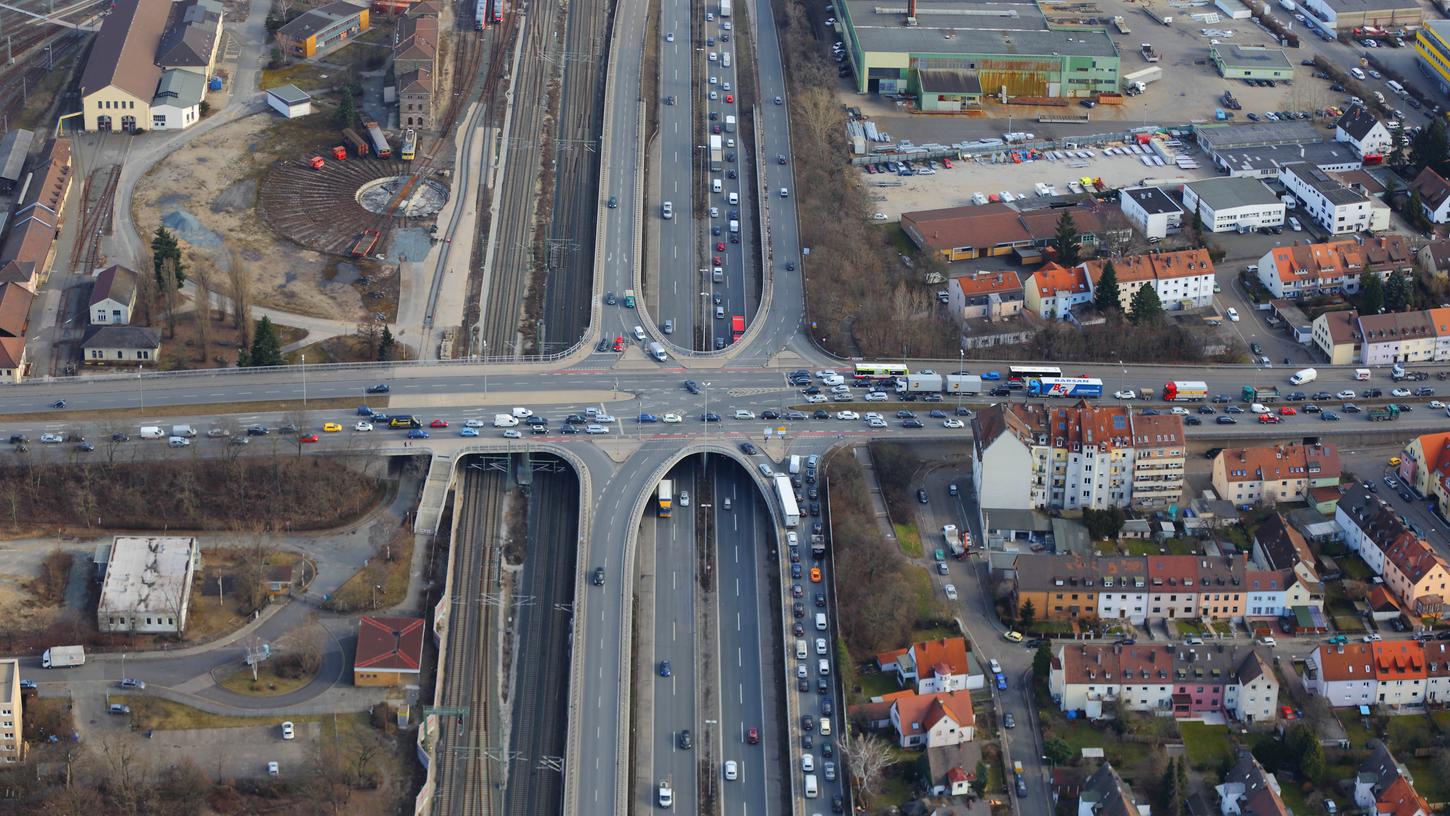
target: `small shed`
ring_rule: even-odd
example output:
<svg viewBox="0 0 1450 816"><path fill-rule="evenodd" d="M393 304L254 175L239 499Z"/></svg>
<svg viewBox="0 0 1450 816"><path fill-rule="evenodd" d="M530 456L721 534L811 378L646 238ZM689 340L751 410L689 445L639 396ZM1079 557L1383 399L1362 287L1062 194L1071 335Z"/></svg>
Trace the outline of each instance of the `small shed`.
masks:
<svg viewBox="0 0 1450 816"><path fill-rule="evenodd" d="M312 113L312 97L294 85L288 84L276 88L268 89L266 97L268 105L273 109L290 119L308 115Z"/></svg>

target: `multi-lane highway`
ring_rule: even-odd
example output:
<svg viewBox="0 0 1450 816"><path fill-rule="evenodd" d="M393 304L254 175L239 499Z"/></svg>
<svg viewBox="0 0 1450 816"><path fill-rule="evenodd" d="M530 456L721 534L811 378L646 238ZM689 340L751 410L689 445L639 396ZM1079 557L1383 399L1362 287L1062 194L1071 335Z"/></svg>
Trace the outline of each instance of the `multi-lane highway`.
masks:
<svg viewBox="0 0 1450 816"><path fill-rule="evenodd" d="M705 754L704 745L695 745L701 738L700 719L697 715L700 661L706 659L697 636L697 599L699 580L695 517L697 506L684 506L685 497L692 493L698 468L691 462L676 467L669 476L674 486L674 506L669 519L660 518L657 511L645 515L642 524L653 528L642 544L654 541L653 611L654 673L653 705L646 715L653 718L646 756L651 770L650 779L670 781L677 806L683 812L691 812L698 796L699 779L696 757Z"/></svg>

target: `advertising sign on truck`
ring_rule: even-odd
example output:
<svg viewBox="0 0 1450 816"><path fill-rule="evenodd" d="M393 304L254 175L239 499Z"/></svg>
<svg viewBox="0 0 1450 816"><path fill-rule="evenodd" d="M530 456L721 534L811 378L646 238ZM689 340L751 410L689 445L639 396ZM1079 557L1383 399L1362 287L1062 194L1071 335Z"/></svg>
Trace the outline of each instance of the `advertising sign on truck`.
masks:
<svg viewBox="0 0 1450 816"><path fill-rule="evenodd" d="M1207 384L1202 381L1171 381L1165 384L1163 391L1163 400L1169 402L1204 401L1209 397Z"/></svg>
<svg viewBox="0 0 1450 816"><path fill-rule="evenodd" d="M954 394L977 395L982 394L982 380L980 376L976 375L955 374L946 376L946 392Z"/></svg>
<svg viewBox="0 0 1450 816"><path fill-rule="evenodd" d="M1029 396L1042 397L1098 398L1102 396L1103 384L1100 379L1092 378L1062 377L1064 378L1035 378L1027 380L1027 392Z"/></svg>
<svg viewBox="0 0 1450 816"><path fill-rule="evenodd" d="M938 374L909 374L905 379L905 391L913 393L926 392L941 392L943 388L943 376Z"/></svg>

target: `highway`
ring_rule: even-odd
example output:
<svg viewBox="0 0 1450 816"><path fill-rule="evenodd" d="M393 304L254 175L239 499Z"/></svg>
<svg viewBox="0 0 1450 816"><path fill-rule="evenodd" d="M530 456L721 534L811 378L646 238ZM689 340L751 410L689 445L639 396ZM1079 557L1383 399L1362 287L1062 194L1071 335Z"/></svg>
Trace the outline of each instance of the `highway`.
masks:
<svg viewBox="0 0 1450 816"><path fill-rule="evenodd" d="M658 518L656 501L642 519L642 526L653 527L652 534L640 540L643 545L652 539L655 547L654 594L654 683L651 736L648 755L653 781L670 780L677 810L683 813L695 812L699 786L696 757L706 755L696 701L700 691L700 663L709 657L698 638L696 594L699 584L696 532L696 506L682 507L682 494L693 493L697 466L685 462L671 471L675 501L670 520ZM680 741L685 730L691 733L692 748L685 748ZM662 676L665 661L670 667L669 677Z"/></svg>
<svg viewBox="0 0 1450 816"><path fill-rule="evenodd" d="M651 175L658 180L659 195L647 195L644 214L656 224L658 238L657 277L654 288L658 305L651 313L662 332L666 319L673 321L673 334L667 338L683 347L695 349L695 326L702 323L700 291L704 291L709 276L700 274L702 260L699 226L693 205L695 185L693 171L701 155L696 146L695 95L692 82L694 61L702 55L695 47L690 4L681 0L660 3L659 98L654 104L659 113L658 162ZM667 200L672 204L673 218L662 218L662 204Z"/></svg>

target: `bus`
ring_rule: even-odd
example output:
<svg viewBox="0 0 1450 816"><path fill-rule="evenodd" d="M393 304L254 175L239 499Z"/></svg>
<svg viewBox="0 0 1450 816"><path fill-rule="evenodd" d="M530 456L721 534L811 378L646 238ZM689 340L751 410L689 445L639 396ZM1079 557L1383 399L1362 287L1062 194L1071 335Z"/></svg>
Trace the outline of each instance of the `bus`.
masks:
<svg viewBox="0 0 1450 816"><path fill-rule="evenodd" d="M734 315L731 319L732 344L739 342L745 332L745 318L741 315Z"/></svg>
<svg viewBox="0 0 1450 816"><path fill-rule="evenodd" d="M485 29L487 24L487 13L489 0L476 0L475 13L475 29L481 31Z"/></svg>
<svg viewBox="0 0 1450 816"><path fill-rule="evenodd" d="M658 496L658 518L667 519L671 517L672 503L672 482L668 479L662 479L659 484L657 498Z"/></svg>
<svg viewBox="0 0 1450 816"><path fill-rule="evenodd" d="M856 379L890 379L906 377L910 373L908 367L904 364L864 363L857 363L854 368Z"/></svg>
<svg viewBox="0 0 1450 816"><path fill-rule="evenodd" d="M1014 387L1024 387L1027 379L1054 379L1062 377L1061 369L1054 366L1026 365L1024 366L1010 366L1008 381Z"/></svg>
<svg viewBox="0 0 1450 816"><path fill-rule="evenodd" d="M415 158L417 139L417 134L416 130L412 128L407 128L405 133L401 150L401 159L405 161L411 161Z"/></svg>
<svg viewBox="0 0 1450 816"><path fill-rule="evenodd" d="M783 526L787 528L794 528L799 524L800 518L799 509L795 499L794 487L788 475L775 475L774 481L777 497L781 507Z"/></svg>

